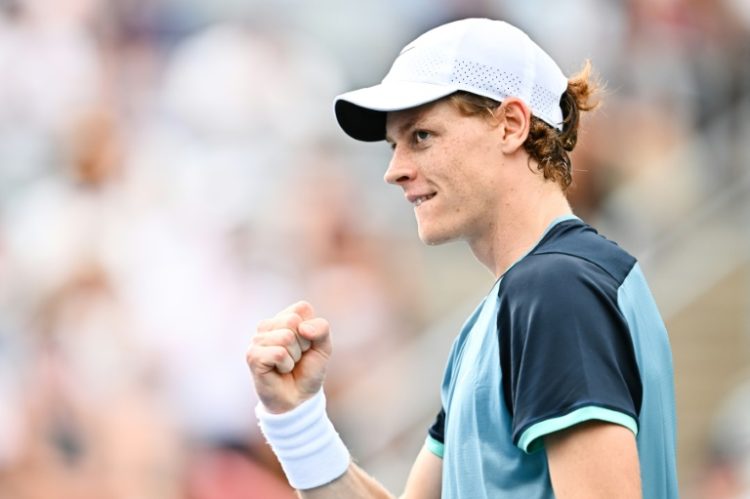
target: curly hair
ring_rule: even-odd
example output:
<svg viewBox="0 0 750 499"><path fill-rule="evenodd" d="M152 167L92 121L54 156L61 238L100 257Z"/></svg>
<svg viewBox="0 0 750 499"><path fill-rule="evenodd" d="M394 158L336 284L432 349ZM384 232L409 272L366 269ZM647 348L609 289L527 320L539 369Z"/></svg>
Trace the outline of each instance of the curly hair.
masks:
<svg viewBox="0 0 750 499"><path fill-rule="evenodd" d="M560 100L563 117L562 132L532 115L528 137L523 144L524 149L537 164L545 179L551 179L559 183L564 191L572 184L572 166L569 154L574 148L578 139L578 130L581 112L595 109L600 104L596 96L600 88L599 82L592 78L592 66L587 60L582 70L568 80L568 85ZM501 104L495 100L460 90L448 97L464 115L473 115L486 114L488 118L495 119L494 110Z"/></svg>

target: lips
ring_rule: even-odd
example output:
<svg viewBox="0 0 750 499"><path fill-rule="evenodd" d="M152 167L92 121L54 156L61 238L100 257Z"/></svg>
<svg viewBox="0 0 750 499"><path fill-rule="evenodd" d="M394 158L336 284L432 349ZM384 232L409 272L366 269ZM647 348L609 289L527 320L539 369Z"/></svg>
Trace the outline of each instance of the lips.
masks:
<svg viewBox="0 0 750 499"><path fill-rule="evenodd" d="M417 207L423 203L433 198L437 193L429 193L427 194L407 195L407 200L413 204Z"/></svg>

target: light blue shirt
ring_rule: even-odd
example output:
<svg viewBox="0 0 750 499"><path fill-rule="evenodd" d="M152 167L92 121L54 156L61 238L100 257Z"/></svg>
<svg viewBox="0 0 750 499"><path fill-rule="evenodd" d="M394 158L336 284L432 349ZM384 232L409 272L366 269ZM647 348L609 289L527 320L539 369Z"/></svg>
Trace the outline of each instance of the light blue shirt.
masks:
<svg viewBox="0 0 750 499"><path fill-rule="evenodd" d="M516 498L554 498L542 437L591 419L623 425L636 435L644 499L670 499L678 497L676 474L674 396L671 355L666 330L637 262L629 255L576 218L554 224L534 249L505 273L467 321L455 341L448 360L442 388L442 416L430 432L427 444L443 461L442 497L451 499Z"/></svg>

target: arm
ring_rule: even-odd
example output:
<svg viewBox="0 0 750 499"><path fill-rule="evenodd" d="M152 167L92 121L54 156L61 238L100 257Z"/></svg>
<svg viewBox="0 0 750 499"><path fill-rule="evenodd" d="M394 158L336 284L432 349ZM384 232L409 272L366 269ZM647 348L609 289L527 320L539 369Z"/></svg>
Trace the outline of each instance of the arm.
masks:
<svg viewBox="0 0 750 499"><path fill-rule="evenodd" d="M642 498L638 453L634 434L628 429L619 425L597 421L589 421L549 435L545 439L550 476L555 495L561 499L587 499L591 498L630 499Z"/></svg>
<svg viewBox="0 0 750 499"><path fill-rule="evenodd" d="M330 483L318 488L298 492L302 499L350 499L367 498L378 499L382 498L393 499L393 495L384 489L382 485L356 465L352 463L344 475ZM442 460L436 456L424 446L418 456L411 470L404 493L400 497L400 499L439 499L441 494Z"/></svg>
<svg viewBox="0 0 750 499"><path fill-rule="evenodd" d="M286 462L297 470L306 470L306 474L320 475L314 468L321 465L315 454L300 464L299 447L295 442L290 450L290 439L299 442L300 424L320 437L312 442L316 448L322 442L339 441L334 446L337 450L331 453L331 445L323 444L329 452L323 457L335 461L337 471L325 470L331 475L328 483L318 479L320 486L313 485L298 492L303 499L344 498L393 498L383 486L350 461L347 468L346 460L348 453L325 416L321 391L328 360L332 350L328 322L316 316L311 306L305 302L300 302L289 307L272 318L261 322L247 355L247 360L262 407L266 429L275 432L280 449L290 453ZM404 499L436 499L440 497L442 470L442 460L423 447L412 469L404 495ZM311 447L309 439L300 445L302 449ZM304 415L301 420L297 417L301 410Z"/></svg>
<svg viewBox="0 0 750 499"><path fill-rule="evenodd" d="M425 446L423 446L409 475L404 493L400 499L438 499L441 497L442 485L442 470L443 460L434 454Z"/></svg>

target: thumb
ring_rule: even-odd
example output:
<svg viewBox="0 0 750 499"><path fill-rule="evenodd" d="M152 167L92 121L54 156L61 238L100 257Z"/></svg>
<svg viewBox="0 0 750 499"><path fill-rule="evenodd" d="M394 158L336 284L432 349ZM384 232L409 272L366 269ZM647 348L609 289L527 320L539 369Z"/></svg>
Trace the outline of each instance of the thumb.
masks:
<svg viewBox="0 0 750 499"><path fill-rule="evenodd" d="M327 320L319 317L302 322L298 327L298 331L301 337L311 343L310 348L317 350L323 353L327 356L331 354L332 350L332 344L330 334L330 326Z"/></svg>

